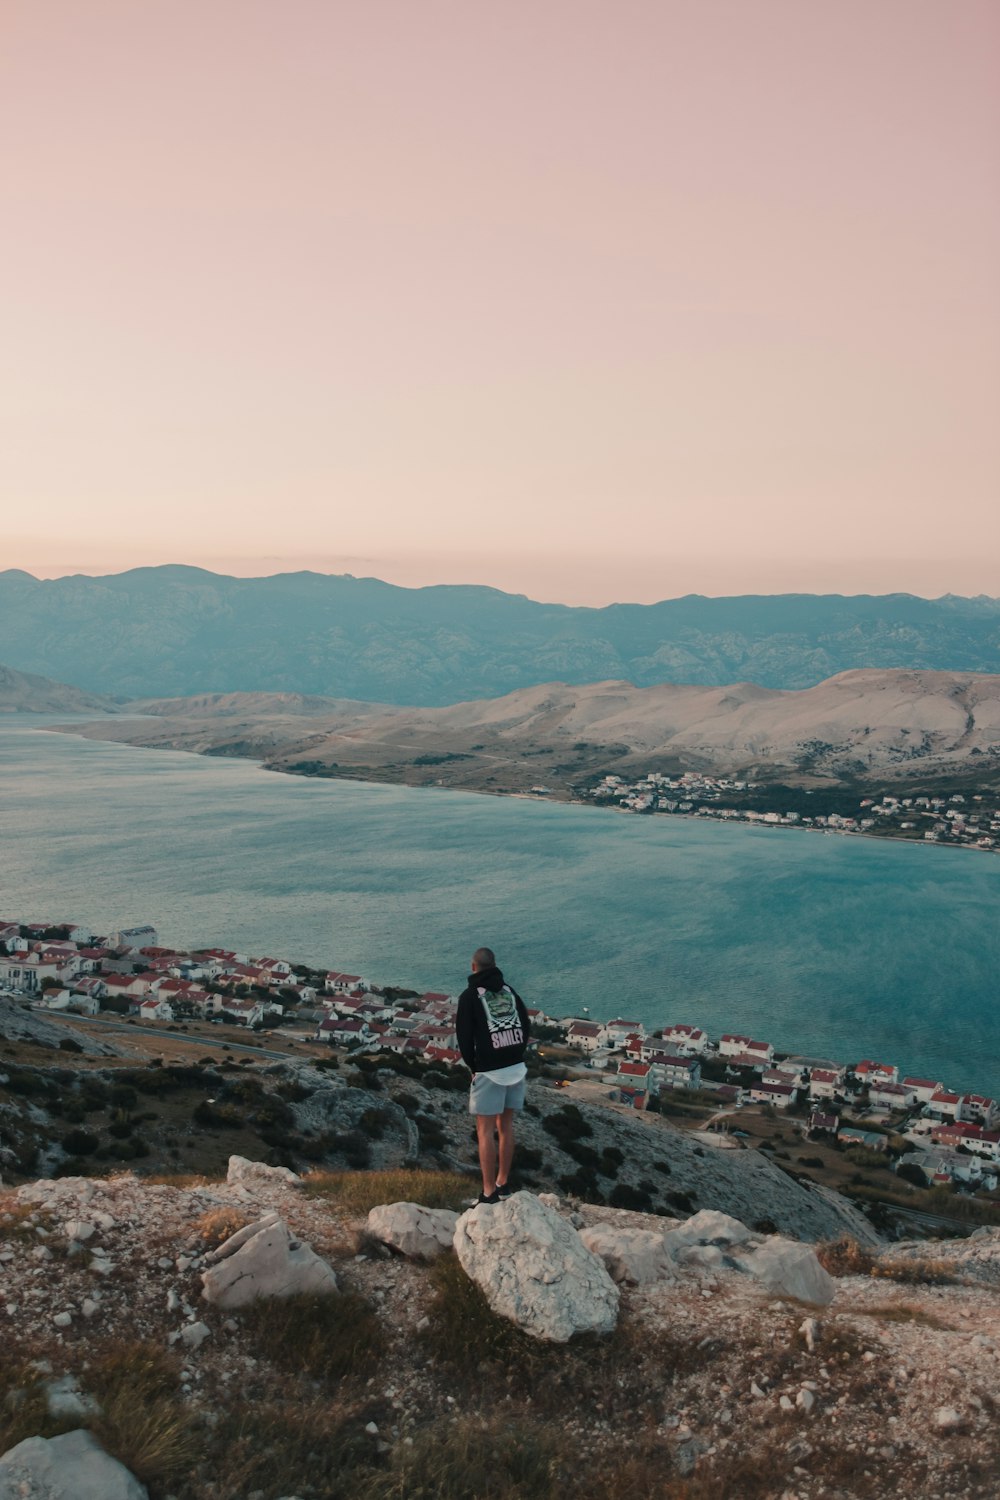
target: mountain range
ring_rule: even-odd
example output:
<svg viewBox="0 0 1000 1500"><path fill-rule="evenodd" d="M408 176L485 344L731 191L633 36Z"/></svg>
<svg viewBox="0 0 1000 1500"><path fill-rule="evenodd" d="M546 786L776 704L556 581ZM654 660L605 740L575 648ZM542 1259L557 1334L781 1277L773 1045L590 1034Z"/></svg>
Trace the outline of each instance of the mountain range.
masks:
<svg viewBox="0 0 1000 1500"><path fill-rule="evenodd" d="M104 576L40 580L18 569L0 573L0 658L16 669L73 682L85 691L121 698L243 692L285 692L416 706L438 706L497 696L556 680L572 685L622 679L641 687L672 681L713 687L748 680L770 689L808 688L842 671L860 668L895 668L1000 673L1000 599L955 597L799 595L710 598L694 595L650 605L617 604L595 609L544 603L481 586L399 587L377 580L303 572L262 578L234 578L184 566L164 566Z"/></svg>

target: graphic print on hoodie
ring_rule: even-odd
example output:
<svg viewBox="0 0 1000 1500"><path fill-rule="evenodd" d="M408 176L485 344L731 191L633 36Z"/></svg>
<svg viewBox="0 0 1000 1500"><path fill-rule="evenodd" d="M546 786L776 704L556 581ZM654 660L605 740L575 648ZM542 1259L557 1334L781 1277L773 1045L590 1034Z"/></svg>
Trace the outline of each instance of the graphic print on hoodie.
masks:
<svg viewBox="0 0 1000 1500"><path fill-rule="evenodd" d="M479 986L478 995L484 1011L491 1047L495 1050L521 1045L525 1039L518 1012L515 996L506 984L496 993Z"/></svg>

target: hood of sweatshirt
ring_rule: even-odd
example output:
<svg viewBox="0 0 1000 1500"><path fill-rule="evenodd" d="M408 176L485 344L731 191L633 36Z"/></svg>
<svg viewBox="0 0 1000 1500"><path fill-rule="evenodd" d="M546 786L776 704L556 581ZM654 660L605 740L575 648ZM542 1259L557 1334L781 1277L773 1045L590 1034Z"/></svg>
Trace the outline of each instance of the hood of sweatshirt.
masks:
<svg viewBox="0 0 1000 1500"><path fill-rule="evenodd" d="M468 984L472 989L483 988L495 993L500 991L504 983L502 972L495 966L491 966L469 975Z"/></svg>

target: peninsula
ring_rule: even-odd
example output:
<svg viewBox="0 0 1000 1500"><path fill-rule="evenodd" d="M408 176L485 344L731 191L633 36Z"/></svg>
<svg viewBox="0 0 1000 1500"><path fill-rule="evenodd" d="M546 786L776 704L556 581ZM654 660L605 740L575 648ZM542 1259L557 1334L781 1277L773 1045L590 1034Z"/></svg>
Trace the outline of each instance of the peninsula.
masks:
<svg viewBox="0 0 1000 1500"><path fill-rule="evenodd" d="M576 687L558 682L442 708L414 708L289 693L202 694L192 698L139 700L113 721L57 726L67 732L140 746L255 759L270 769L288 773L605 803L635 812L687 814L995 848L1000 844L1000 675L874 669L844 672L812 688L781 691L743 682L725 687L666 684L641 689L623 681Z"/></svg>

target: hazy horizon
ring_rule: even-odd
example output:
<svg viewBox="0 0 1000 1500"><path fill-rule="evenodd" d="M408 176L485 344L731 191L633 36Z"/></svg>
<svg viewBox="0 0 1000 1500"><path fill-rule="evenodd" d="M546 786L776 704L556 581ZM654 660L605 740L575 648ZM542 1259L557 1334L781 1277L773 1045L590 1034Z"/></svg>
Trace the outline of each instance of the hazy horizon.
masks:
<svg viewBox="0 0 1000 1500"><path fill-rule="evenodd" d="M84 0L65 8L6 0L0 56L0 138L4 155L0 482L5 561L33 572L104 571L171 560L252 573L301 565L380 576L405 585L472 581L574 604L752 592L1000 593L1000 8L991 0L843 0L839 6L740 0L543 0L524 10L448 0L275 4L270 0Z"/></svg>
<svg viewBox="0 0 1000 1500"><path fill-rule="evenodd" d="M74 577L105 578L143 569L176 567L197 569L216 576L250 580L309 573L324 577L347 577L362 581L375 581L413 589L454 586L489 586L510 594L520 595L539 603L566 604L572 607L602 608L612 604L653 604L693 596L711 598L742 597L776 597L782 595L854 597L904 595L933 600L948 596L1000 600L1000 595L982 591L976 594L965 594L958 590L947 588L935 593L918 589L892 588L839 588L809 589L797 588L708 590L692 588L679 592L658 594L642 599L622 596L603 599L567 599L502 585L496 581L466 577L430 578L418 581L388 576L388 572L362 572L346 567L338 569L317 567L310 559L261 560L265 564L255 567L252 560L245 560L245 566L227 567L221 562L196 562L175 558L159 562L137 562L117 568L56 567L46 570L4 562L0 571L23 571L41 582Z"/></svg>

